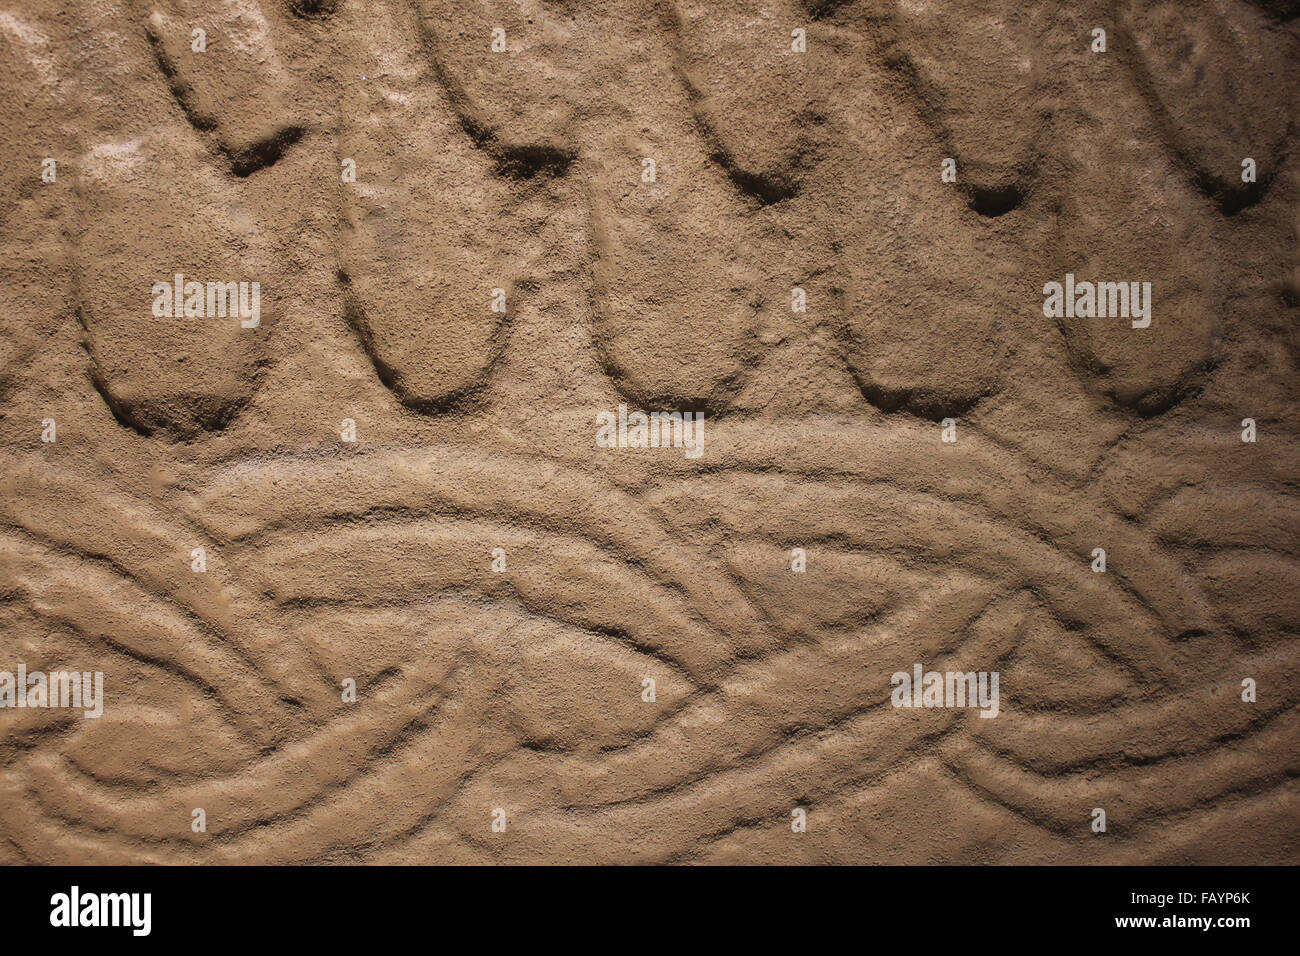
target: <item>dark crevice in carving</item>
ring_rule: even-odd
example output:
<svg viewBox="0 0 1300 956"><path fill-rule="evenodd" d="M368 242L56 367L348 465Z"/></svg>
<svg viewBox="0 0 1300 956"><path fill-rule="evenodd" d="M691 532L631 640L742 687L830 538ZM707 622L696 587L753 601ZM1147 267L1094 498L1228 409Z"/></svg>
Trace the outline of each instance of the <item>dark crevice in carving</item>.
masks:
<svg viewBox="0 0 1300 956"><path fill-rule="evenodd" d="M128 402L114 395L105 379L97 368L92 367L91 382L118 424L146 438L161 438L172 441L187 442L208 433L217 433L227 429L247 403L248 399L220 401L205 396L193 395L180 395L144 402Z"/></svg>
<svg viewBox="0 0 1300 956"><path fill-rule="evenodd" d="M739 365L732 373L714 378L707 391L685 390L668 385L658 385L641 381L613 357L610 343L597 327L591 338L595 346L597 362L602 372L609 378L620 395L633 407L646 411L697 412L711 420L723 417L730 412L735 398L745 385L758 361L758 351L744 348L736 357ZM604 295L598 292L598 300Z"/></svg>
<svg viewBox="0 0 1300 956"><path fill-rule="evenodd" d="M503 146L489 134L477 143L493 156L496 162L496 172L503 177L520 180L531 179L539 176L557 178L565 175L576 156L571 152L540 144L529 144L514 146Z"/></svg>
<svg viewBox="0 0 1300 956"><path fill-rule="evenodd" d="M1190 155L1179 151L1179 158L1185 167L1191 170L1196 187L1205 195L1214 201L1223 215L1232 216L1260 202L1269 188L1273 178L1272 170L1263 173L1255 183L1230 183L1218 178L1198 167Z"/></svg>
<svg viewBox="0 0 1300 956"><path fill-rule="evenodd" d="M200 111L194 104L193 89L180 74L166 53L162 40L151 25L146 25L146 33L158 67L167 81L169 89L180 106L188 122L196 129L202 132L214 132L217 126L216 118Z"/></svg>
<svg viewBox="0 0 1300 956"><path fill-rule="evenodd" d="M999 217L1022 206L1037 176L1042 158L1036 144L1033 154L1012 166L995 169L982 166L983 178L997 178L1005 181L995 185L973 183L968 177L968 167L975 166L957 145L957 138L947 121L942 94L922 76L907 48L898 37L892 37L884 50L884 64L896 74L903 88L910 96L921 119L937 138L944 155L957 159L959 187L966 196L969 207L978 214L987 218ZM1038 120L1040 128L1045 129L1050 119L1050 112Z"/></svg>
<svg viewBox="0 0 1300 956"><path fill-rule="evenodd" d="M99 372L98 368L92 365L91 372L92 385L103 401L118 424L139 434L143 437L148 438L153 436L153 429L133 416L130 410L111 393L104 378Z"/></svg>
<svg viewBox="0 0 1300 956"><path fill-rule="evenodd" d="M1300 0L1253 0L1254 4L1279 19L1285 21L1289 21L1300 15Z"/></svg>
<svg viewBox="0 0 1300 956"><path fill-rule="evenodd" d="M161 38L151 25L146 25L146 32L157 63L186 119L197 131L216 135L218 149L226 158L234 175L244 178L277 162L287 148L300 140L305 130L298 126L285 127L254 143L240 147L224 142L218 132L218 119L196 107L193 89L181 75L166 54Z"/></svg>
<svg viewBox="0 0 1300 956"><path fill-rule="evenodd" d="M335 11L337 0L288 0L288 4L293 14L303 19L323 19L332 15Z"/></svg>
<svg viewBox="0 0 1300 956"><path fill-rule="evenodd" d="M778 170L761 171L745 168L726 145L722 136L703 108L706 98L689 75L684 37L685 31L679 15L671 3L660 6L661 18L671 40L674 71L690 101L697 130L707 149L709 160L722 168L739 192L762 205L770 205L793 197L799 194L798 172L814 165L818 158L815 145L822 139L817 133L804 136L801 148L785 159ZM817 126L826 122L825 117L811 111L803 111L796 120L801 129Z"/></svg>
<svg viewBox="0 0 1300 956"><path fill-rule="evenodd" d="M1211 360L1192 370L1175 382L1155 387L1140 393L1121 393L1110 380L1114 369L1099 356L1088 350L1086 339L1081 339L1076 330L1057 323L1063 334L1067 360L1076 377L1085 383L1097 383L1090 387L1118 407L1129 410L1144 419L1154 418L1165 413L1201 391L1207 378L1217 366L1217 361Z"/></svg>
<svg viewBox="0 0 1300 956"><path fill-rule="evenodd" d="M646 389L635 387L626 378L619 375L616 368L606 367L602 370L610 377L620 395L627 400L631 408L649 413L653 412L696 413L711 421L721 418L730 411L735 395L743 385L745 376L738 374L720 382L714 391L706 395L691 396L678 393L670 389Z"/></svg>
<svg viewBox="0 0 1300 956"><path fill-rule="evenodd" d="M854 359L854 353L861 354L859 345L855 348L855 336L848 322L843 320L832 327L840 348L840 355L859 392L870 405L887 414L907 414L929 421L940 422L946 418L956 418L970 413L985 399L996 393L997 385L990 385L977 392L972 389L963 390L960 394L945 393L942 389L931 386L886 386L874 380L860 362ZM843 288L835 287L829 291L840 315L846 315L846 294Z"/></svg>
<svg viewBox="0 0 1300 956"><path fill-rule="evenodd" d="M814 21L823 20L833 16L851 4L854 0L803 0L802 5Z"/></svg>
<svg viewBox="0 0 1300 956"><path fill-rule="evenodd" d="M759 173L748 171L739 166L725 150L719 147L714 149L710 156L711 160L721 166L736 187L744 194L764 205L770 205L798 195L798 187L786 176Z"/></svg>
<svg viewBox="0 0 1300 956"><path fill-rule="evenodd" d="M442 90L458 124L474 145L493 158L497 175L517 180L563 177L577 156L575 152L546 143L505 143L492 127L478 116L470 97L460 82L445 67L439 48L439 41L416 7L414 12L424 53L434 78Z"/></svg>
<svg viewBox="0 0 1300 956"><path fill-rule="evenodd" d="M928 389L910 388L887 388L858 377L857 384L865 399L875 407L888 414L903 412L926 420L938 422L946 418L955 418L968 414L987 396L983 394L971 396L946 396Z"/></svg>
<svg viewBox="0 0 1300 956"><path fill-rule="evenodd" d="M504 350L508 323L504 318L496 332L484 373L477 380L458 388L435 395L417 395L410 391L401 372L381 357L362 307L354 301L348 301L344 308L344 319L357 337L362 348L371 362L381 383L389 390L403 407L424 415L438 415L456 411L462 412L473 410L479 406L490 372L495 366ZM345 270L339 269L339 274L345 283L350 281Z"/></svg>
<svg viewBox="0 0 1300 956"><path fill-rule="evenodd" d="M1153 73L1140 52L1141 48L1131 28L1121 21L1117 26L1121 44L1121 57L1152 117L1160 141L1176 165L1201 193L1215 203L1223 215L1232 216L1260 202L1268 190L1274 175L1272 165L1261 171L1257 182L1246 183L1223 177L1206 168L1184 136L1161 96ZM1289 143L1295 131L1295 123L1290 123L1282 142ZM1279 154L1275 166L1282 166L1286 157Z"/></svg>
<svg viewBox="0 0 1300 956"><path fill-rule="evenodd" d="M743 367L733 374L718 380L707 394L689 395L669 387L647 387L633 381L626 371L609 353L607 344L597 337L595 341L598 361L602 371L612 382L619 393L633 407L647 412L664 411L687 413L700 413L710 420L720 418L729 412L735 396L743 386L748 376L748 369Z"/></svg>
<svg viewBox="0 0 1300 956"><path fill-rule="evenodd" d="M970 187L967 191L970 208L980 215L989 218L999 217L1020 207L1025 197L1026 191L1015 183L997 187Z"/></svg>
<svg viewBox="0 0 1300 956"><path fill-rule="evenodd" d="M161 438L172 441L187 442L208 433L220 432L230 425L251 399L254 387L246 397L222 400L209 396L190 394L178 394L137 402L128 401L115 394L103 373L92 346L90 329L82 312L79 308L76 314L84 336L81 344L89 360L89 373L92 386L119 425L146 438ZM253 372L254 378L259 377L263 363L259 362Z"/></svg>
<svg viewBox="0 0 1300 956"><path fill-rule="evenodd" d="M1300 280L1294 279L1287 279L1278 284L1278 292L1280 300L1285 307L1294 308L1300 306Z"/></svg>
<svg viewBox="0 0 1300 956"><path fill-rule="evenodd" d="M1129 407L1141 417L1145 419L1154 418L1167 412L1184 401L1200 392L1206 379L1213 368L1213 363L1207 363L1170 385L1149 391L1134 399L1126 400L1112 394L1114 402L1123 407Z"/></svg>
<svg viewBox="0 0 1300 956"><path fill-rule="evenodd" d="M280 130L268 137L243 148L235 148L222 144L220 148L230 162L232 172L238 177L245 178L255 172L273 165L279 160L287 148L300 140L304 132L303 127L291 126Z"/></svg>

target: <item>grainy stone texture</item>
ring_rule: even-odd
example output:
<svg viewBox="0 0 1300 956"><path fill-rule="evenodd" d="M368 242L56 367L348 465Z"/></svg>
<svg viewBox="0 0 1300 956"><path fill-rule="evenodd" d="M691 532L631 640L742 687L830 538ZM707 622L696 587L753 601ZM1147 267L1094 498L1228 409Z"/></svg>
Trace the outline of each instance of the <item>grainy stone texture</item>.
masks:
<svg viewBox="0 0 1300 956"><path fill-rule="evenodd" d="M99 720L61 709L0 709L0 863L493 862L1300 863L1299 589L1296 82L1300 28L1294 3L575 0L548 2L99 0L66 4L0 0L0 129L5 147L0 301L0 669L103 671L106 701ZM925 669L1000 672L1001 713L891 707L892 673ZM704 451L597 447L595 418L619 408L704 412ZM1044 317L1043 286L1065 278L1152 283L1152 320ZM259 281L262 319L155 317L151 283Z"/></svg>

